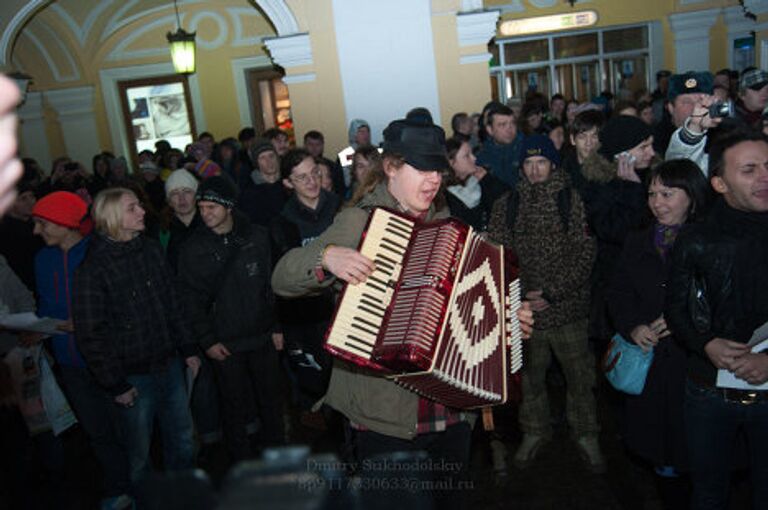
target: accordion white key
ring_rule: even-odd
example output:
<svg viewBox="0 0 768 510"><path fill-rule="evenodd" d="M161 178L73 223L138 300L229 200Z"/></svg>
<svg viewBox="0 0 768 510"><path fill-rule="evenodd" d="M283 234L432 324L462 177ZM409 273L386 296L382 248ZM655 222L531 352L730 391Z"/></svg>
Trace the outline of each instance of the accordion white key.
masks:
<svg viewBox="0 0 768 510"><path fill-rule="evenodd" d="M335 356L385 374L400 384L428 398L452 407L464 409L503 404L508 398L508 376L519 371L522 365L522 344L516 312L520 305L517 267L505 263L504 249L485 241L468 226L453 218L425 224L386 209L377 208L372 211L358 250L374 261L376 269L363 284L345 286L326 336L325 348Z"/></svg>

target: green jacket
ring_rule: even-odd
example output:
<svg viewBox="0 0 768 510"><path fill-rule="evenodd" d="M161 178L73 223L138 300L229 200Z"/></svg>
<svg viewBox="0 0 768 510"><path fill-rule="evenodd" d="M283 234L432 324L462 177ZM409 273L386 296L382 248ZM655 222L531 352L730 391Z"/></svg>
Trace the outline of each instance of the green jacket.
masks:
<svg viewBox="0 0 768 510"><path fill-rule="evenodd" d="M353 422L379 433L404 439L412 439L416 433L417 423L418 395L401 387L394 382L364 369L336 359L330 383L324 402L336 409ZM335 277L326 278L323 282L318 282L314 272L321 252L330 244L352 248L357 248L371 209L377 205L401 211L398 203L387 190L386 185L381 183L354 207L347 208L338 214L329 228L311 243L303 247L290 250L280 259L273 273L272 283L274 292L282 297L296 297L311 294L334 283ZM449 216L446 210L436 211L432 205L426 216L428 221Z"/></svg>

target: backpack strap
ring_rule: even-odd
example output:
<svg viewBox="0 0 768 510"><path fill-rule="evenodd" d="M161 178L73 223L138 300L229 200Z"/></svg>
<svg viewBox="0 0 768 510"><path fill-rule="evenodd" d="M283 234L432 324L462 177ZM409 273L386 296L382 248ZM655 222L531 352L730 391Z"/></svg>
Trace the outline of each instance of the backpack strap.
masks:
<svg viewBox="0 0 768 510"><path fill-rule="evenodd" d="M513 231L515 224L518 215L520 199L519 194L516 190L512 190L509 195L507 202L506 219L508 228Z"/></svg>

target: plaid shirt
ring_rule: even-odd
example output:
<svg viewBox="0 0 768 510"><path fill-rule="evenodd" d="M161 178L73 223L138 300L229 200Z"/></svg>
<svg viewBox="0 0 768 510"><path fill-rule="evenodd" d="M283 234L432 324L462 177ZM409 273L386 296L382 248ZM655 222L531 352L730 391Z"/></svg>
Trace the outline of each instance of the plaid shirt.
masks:
<svg viewBox="0 0 768 510"><path fill-rule="evenodd" d="M450 426L455 424L461 421L462 416L461 412L424 398L419 398L417 416L417 435L435 432L443 432ZM364 431L369 429L361 425L351 422L351 426L356 430Z"/></svg>
<svg viewBox="0 0 768 510"><path fill-rule="evenodd" d="M172 283L172 276L159 243L141 236L127 242L116 242L98 235L93 238L88 255L76 272L73 299L73 317L77 344L89 368L100 385L113 395L119 395L131 388L125 376L163 370L168 366L168 362L182 350L188 356L195 353L189 329L183 320L181 306Z"/></svg>
<svg viewBox="0 0 768 510"><path fill-rule="evenodd" d="M447 427L458 423L461 419L461 412L438 403L421 397L418 404L418 414L417 435L435 432L441 432L445 431Z"/></svg>

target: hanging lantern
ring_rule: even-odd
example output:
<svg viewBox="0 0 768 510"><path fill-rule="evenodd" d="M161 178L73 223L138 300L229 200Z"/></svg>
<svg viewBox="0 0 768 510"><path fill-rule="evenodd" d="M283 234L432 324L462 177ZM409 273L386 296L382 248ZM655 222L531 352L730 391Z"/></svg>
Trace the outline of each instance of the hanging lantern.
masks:
<svg viewBox="0 0 768 510"><path fill-rule="evenodd" d="M176 0L174 0L174 6L177 22L177 31L173 33L167 32L167 38L169 43L172 60L176 73L183 74L191 74L195 72L195 59L196 55L195 40L196 32L188 33L181 26L178 8Z"/></svg>
<svg viewBox="0 0 768 510"><path fill-rule="evenodd" d="M191 74L195 72L195 59L196 55L195 38L195 33L189 33L180 28L175 33L167 32L167 38L169 43L172 60L176 73L183 74Z"/></svg>

